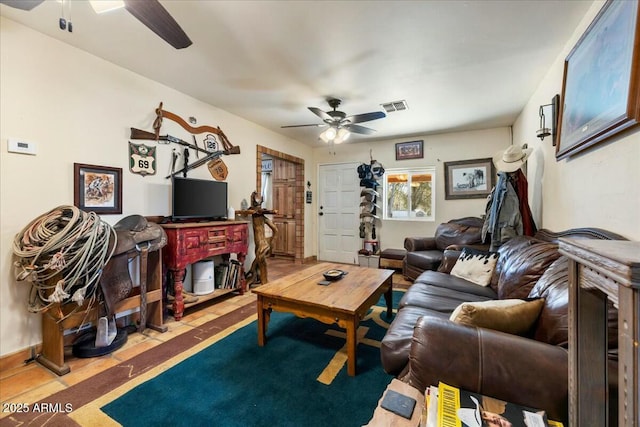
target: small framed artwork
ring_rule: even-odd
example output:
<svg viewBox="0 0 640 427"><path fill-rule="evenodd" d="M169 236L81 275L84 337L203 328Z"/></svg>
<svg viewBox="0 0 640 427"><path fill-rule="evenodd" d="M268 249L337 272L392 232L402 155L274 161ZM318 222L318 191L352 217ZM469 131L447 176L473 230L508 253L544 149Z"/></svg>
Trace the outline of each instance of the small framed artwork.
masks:
<svg viewBox="0 0 640 427"><path fill-rule="evenodd" d="M627 128L637 125L640 121L640 24L640 7L637 1L613 1L609 0L604 5L594 20L565 59L562 99L559 118L559 141L556 147L556 156L557 160L576 154L610 138Z"/></svg>
<svg viewBox="0 0 640 427"><path fill-rule="evenodd" d="M74 205L83 211L92 212L99 214L122 214L122 168L118 168L84 164L74 163Z"/></svg>
<svg viewBox="0 0 640 427"><path fill-rule="evenodd" d="M448 162L444 162L445 182L445 200L459 199L485 198L490 194L495 182L496 171L491 158L469 160Z"/></svg>
<svg viewBox="0 0 640 427"><path fill-rule="evenodd" d="M423 158L423 143L422 139L417 141L405 142L395 144L396 156L396 160L416 159Z"/></svg>

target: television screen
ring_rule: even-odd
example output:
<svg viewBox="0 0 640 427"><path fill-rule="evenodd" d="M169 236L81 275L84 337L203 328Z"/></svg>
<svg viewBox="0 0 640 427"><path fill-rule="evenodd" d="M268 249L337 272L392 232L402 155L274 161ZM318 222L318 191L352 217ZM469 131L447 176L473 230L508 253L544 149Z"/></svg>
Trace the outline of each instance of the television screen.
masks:
<svg viewBox="0 0 640 427"><path fill-rule="evenodd" d="M227 215L227 183L219 181L186 178L174 176L172 180L172 219L208 219L212 220L221 219L225 219Z"/></svg>

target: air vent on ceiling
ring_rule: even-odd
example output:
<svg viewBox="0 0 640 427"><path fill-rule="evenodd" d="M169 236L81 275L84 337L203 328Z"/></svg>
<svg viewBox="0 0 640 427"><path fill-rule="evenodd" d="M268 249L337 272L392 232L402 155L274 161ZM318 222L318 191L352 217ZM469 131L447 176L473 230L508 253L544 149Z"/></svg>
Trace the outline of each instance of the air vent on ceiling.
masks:
<svg viewBox="0 0 640 427"><path fill-rule="evenodd" d="M408 106L405 100L401 100L401 101L388 102L388 103L381 104L384 109L388 113L396 111L400 111L408 109Z"/></svg>

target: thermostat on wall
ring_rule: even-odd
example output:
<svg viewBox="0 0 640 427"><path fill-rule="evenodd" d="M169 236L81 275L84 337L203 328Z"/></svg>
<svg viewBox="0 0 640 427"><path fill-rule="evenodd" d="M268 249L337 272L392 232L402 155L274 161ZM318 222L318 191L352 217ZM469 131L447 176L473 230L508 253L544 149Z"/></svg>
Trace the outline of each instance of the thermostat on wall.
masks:
<svg viewBox="0 0 640 427"><path fill-rule="evenodd" d="M37 151L37 147L35 142L31 142L17 139L13 138L9 138L7 141L7 148L8 152L12 152L16 153L25 154L35 155Z"/></svg>

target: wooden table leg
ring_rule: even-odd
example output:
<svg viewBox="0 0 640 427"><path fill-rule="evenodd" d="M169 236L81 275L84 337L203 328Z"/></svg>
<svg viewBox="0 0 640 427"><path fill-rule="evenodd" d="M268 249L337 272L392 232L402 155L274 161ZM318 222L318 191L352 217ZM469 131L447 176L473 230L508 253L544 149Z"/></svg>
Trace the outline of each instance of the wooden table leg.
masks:
<svg viewBox="0 0 640 427"><path fill-rule="evenodd" d="M388 319L391 319L393 312L393 292L392 281L389 286L389 289L384 293L385 301L387 306L387 310L386 314Z"/></svg>
<svg viewBox="0 0 640 427"><path fill-rule="evenodd" d="M174 291L173 314L175 321L181 320L183 316L184 308L184 301L182 293L183 289L183 282L186 275L186 268L182 268L184 269L171 270L171 274L172 278Z"/></svg>
<svg viewBox="0 0 640 427"><path fill-rule="evenodd" d="M266 336L267 326L269 322L270 318L270 314L272 310L270 307L265 308L264 304L264 300L262 296L258 296L257 301L258 330L258 345L262 347L266 342Z"/></svg>
<svg viewBox="0 0 640 427"><path fill-rule="evenodd" d="M357 338L358 319L355 317L346 323L347 347L347 358L348 356L347 364L348 376L356 376L356 366L357 360L356 356Z"/></svg>

